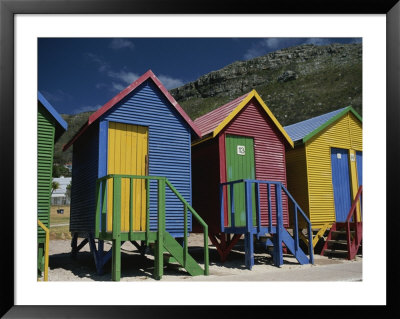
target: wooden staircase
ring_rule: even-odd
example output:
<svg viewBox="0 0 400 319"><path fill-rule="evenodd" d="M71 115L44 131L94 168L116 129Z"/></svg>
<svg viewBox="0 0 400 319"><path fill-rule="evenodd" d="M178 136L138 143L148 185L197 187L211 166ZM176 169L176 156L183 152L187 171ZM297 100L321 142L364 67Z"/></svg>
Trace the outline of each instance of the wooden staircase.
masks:
<svg viewBox="0 0 400 319"><path fill-rule="evenodd" d="M185 251L185 247L182 247L168 232L164 232L164 249L169 253L172 258L170 258L169 262L176 262L184 268L190 275L195 276L200 275L204 275L204 271L194 259Z"/></svg>
<svg viewBox="0 0 400 319"><path fill-rule="evenodd" d="M161 279L163 274L164 258L178 263L192 276L209 274L208 233L208 226L191 206L165 177L155 176L140 176L132 175L110 174L97 180L96 199L95 233L89 235L88 241L93 252L98 273L102 273L105 262L112 257L112 280L119 281L121 274L121 245L126 241L130 241L144 254L144 250L134 241L141 241L144 247L153 244L155 261L154 274L154 279ZM166 189L170 190L181 202L183 207L183 241L182 246L166 229ZM133 190L134 180L144 180L148 197L146 204L146 231L133 231L133 213L134 201ZM203 227L204 239L204 267L202 268L188 252L188 223L189 213ZM121 180L129 180L129 231L121 230ZM157 180L157 192L155 197L157 201L157 229L150 229L150 215L149 208L150 180ZM112 211L112 230L106 228L107 215L107 200L111 201ZM104 240L112 240L112 248L104 255L102 246ZM112 183L112 192L107 192L107 182ZM95 237L99 240L99 247L97 250L94 242Z"/></svg>
<svg viewBox="0 0 400 319"><path fill-rule="evenodd" d="M245 264L248 269L251 269L254 264L254 237L255 235L265 248L272 247L273 264L279 268L283 263L283 247L285 247L290 251L300 264L314 264L312 240L311 223L306 215L292 196L281 182L260 180L243 179L234 181L226 182L220 184L220 206L221 230L220 239L224 238L225 234L231 234L238 237L233 238L239 238L244 234ZM284 193L293 205L293 211L294 225L292 235L285 229L283 223L283 205L282 197ZM300 246L300 235L298 219L303 218L308 228L308 255L304 252ZM235 203L241 200L245 203L245 225L235 226L235 212L236 214ZM216 241L216 237L210 236L211 240L216 247L221 259L225 259L236 242L232 238L231 245L225 245L225 247ZM263 199L268 203L266 211L268 220L268 225L262 225L261 220L261 184L267 196ZM234 189L235 185L243 185L244 189L244 198L234 198ZM225 203L224 198L228 198L227 193L231 193L229 206L227 204L227 214L231 216L230 221L225 219ZM253 224L253 214L254 213L256 222ZM274 200L274 210L271 204ZM273 190L275 195L271 196ZM251 191L254 186L254 192ZM253 200L255 204L253 209Z"/></svg>
<svg viewBox="0 0 400 319"><path fill-rule="evenodd" d="M321 252L321 255L340 258L346 258L350 260L354 259L356 255L361 248L362 238L361 201L362 189L361 185L353 202L345 222L335 222L332 226L328 235L327 239ZM356 213L358 203L360 203L360 214Z"/></svg>

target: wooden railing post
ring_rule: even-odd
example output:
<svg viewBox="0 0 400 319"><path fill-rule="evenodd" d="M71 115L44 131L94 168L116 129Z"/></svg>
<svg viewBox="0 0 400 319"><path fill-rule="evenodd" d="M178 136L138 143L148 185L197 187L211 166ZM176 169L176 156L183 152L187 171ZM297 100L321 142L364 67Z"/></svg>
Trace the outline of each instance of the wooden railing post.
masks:
<svg viewBox="0 0 400 319"><path fill-rule="evenodd" d="M309 259L311 264L314 264L314 252L313 237L311 224L309 221L308 226L308 238L309 254L310 258Z"/></svg>
<svg viewBox="0 0 400 319"><path fill-rule="evenodd" d="M187 225L188 227L187 218L188 217L187 210L187 206L185 202L184 205L184 249L183 253L184 261L184 265L182 266L186 267L187 263L188 248L187 231Z"/></svg>
<svg viewBox="0 0 400 319"><path fill-rule="evenodd" d="M253 236L252 213L252 201L251 182L247 181L244 181L245 187L245 196L246 210L245 208L246 214L246 222L245 245L246 249L245 262L246 265L250 270L254 264L254 247Z"/></svg>
<svg viewBox="0 0 400 319"><path fill-rule="evenodd" d="M208 227L205 223L203 226L204 240L204 273L205 275L209 275L209 260L208 241Z"/></svg>
<svg viewBox="0 0 400 319"><path fill-rule="evenodd" d="M221 232L224 232L225 228L225 224L224 203L224 189L225 185L224 184L220 184L220 214L221 228Z"/></svg>
<svg viewBox="0 0 400 319"><path fill-rule="evenodd" d="M112 280L116 281L120 281L121 269L121 256L120 252L121 248L121 176L113 176L113 206L112 231L112 235L113 241L112 246Z"/></svg>
<svg viewBox="0 0 400 319"><path fill-rule="evenodd" d="M106 233L107 221L107 195L106 197L107 191L107 179L103 179L101 183L102 183L101 188L102 203L101 218L101 229L102 233Z"/></svg>
<svg viewBox="0 0 400 319"><path fill-rule="evenodd" d="M163 262L164 240L163 236L165 229L164 223L165 219L165 189L166 183L165 178L160 178L158 181L158 222L157 239L155 257L155 262L154 277L158 280L162 278L163 274Z"/></svg>
<svg viewBox="0 0 400 319"><path fill-rule="evenodd" d="M276 229L274 245L274 263L276 266L280 266L283 264L282 243L282 231L283 225L282 206L282 202L281 185L282 184L279 183L275 184L276 210L277 215L276 216Z"/></svg>
<svg viewBox="0 0 400 319"><path fill-rule="evenodd" d="M271 185L272 184L268 183L267 186L268 195L267 193L268 201L268 221L269 233L272 233L272 216L271 199Z"/></svg>
<svg viewBox="0 0 400 319"><path fill-rule="evenodd" d="M235 184L231 183L233 184L229 184L230 195L230 199L231 217L231 223L230 227L235 227L235 219L234 198L234 186Z"/></svg>
<svg viewBox="0 0 400 319"><path fill-rule="evenodd" d="M44 260L45 258L44 265L44 281L48 281L48 274L49 256L49 230L38 218L38 224L45 232L45 247Z"/></svg>
<svg viewBox="0 0 400 319"><path fill-rule="evenodd" d="M295 247L295 251L297 252L299 248L299 242L298 225L297 207L296 203L295 205L294 203L294 231Z"/></svg>
<svg viewBox="0 0 400 319"><path fill-rule="evenodd" d="M133 213L134 199L133 178L129 178L129 239L132 240L133 236Z"/></svg>
<svg viewBox="0 0 400 319"><path fill-rule="evenodd" d="M255 194L256 208L257 226L257 233L259 234L261 231L261 219L260 202L260 184L258 183L256 183Z"/></svg>
<svg viewBox="0 0 400 319"><path fill-rule="evenodd" d="M146 179L146 238L145 242L146 246L148 246L150 241L150 179Z"/></svg>

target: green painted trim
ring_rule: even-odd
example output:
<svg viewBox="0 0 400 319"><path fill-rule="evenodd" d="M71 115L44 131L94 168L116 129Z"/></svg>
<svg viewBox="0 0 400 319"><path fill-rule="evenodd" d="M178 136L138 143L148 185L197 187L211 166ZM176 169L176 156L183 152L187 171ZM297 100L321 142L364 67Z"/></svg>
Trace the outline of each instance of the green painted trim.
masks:
<svg viewBox="0 0 400 319"><path fill-rule="evenodd" d="M150 181L148 178L146 181L146 221L146 238L145 243L147 247L149 243L150 224Z"/></svg>
<svg viewBox="0 0 400 319"><path fill-rule="evenodd" d="M165 219L165 186L166 182L165 178L158 180L158 228L156 246L155 256L154 278L159 281L163 275L163 261L164 243L165 227L164 223Z"/></svg>
<svg viewBox="0 0 400 319"><path fill-rule="evenodd" d="M133 178L130 178L130 184L129 201L129 231L131 235L133 232L133 197L134 199L133 190Z"/></svg>
<svg viewBox="0 0 400 319"><path fill-rule="evenodd" d="M102 191L101 195L103 199L101 217L101 224L102 232L106 232L107 218L107 195L106 197L107 191L107 181L105 180L101 182L102 184Z"/></svg>
<svg viewBox="0 0 400 319"><path fill-rule="evenodd" d="M121 239L119 238L115 238L117 239L113 239L112 244L112 280L115 281L120 281L121 271L121 251L120 253L121 247Z"/></svg>
<svg viewBox="0 0 400 319"><path fill-rule="evenodd" d="M167 232L165 232L164 237L164 247L175 259L180 265L184 267L189 274L193 276L202 275L204 274L203 270L197 262L188 254L185 257L185 251L179 243Z"/></svg>
<svg viewBox="0 0 400 319"><path fill-rule="evenodd" d="M121 242L122 241L129 241L146 240L146 233L144 232L135 232L131 233L120 233ZM113 236L111 232L106 233L104 232L100 232L98 237L97 238L97 239L104 240L112 240ZM149 232L148 239L149 237L149 242L152 243L156 241L157 239L157 232Z"/></svg>
<svg viewBox="0 0 400 319"><path fill-rule="evenodd" d="M115 176L113 180L113 205L112 228L113 239L112 244L112 281L119 281L121 273L121 252L120 254L121 246L121 216L120 212L121 208L121 179L119 176Z"/></svg>
<svg viewBox="0 0 400 319"><path fill-rule="evenodd" d="M187 264L188 248L188 243L187 236L188 238L187 229L187 220L188 216L187 211L187 206L188 205L184 204L184 246L183 257L184 259L183 264L184 262L183 266L185 269Z"/></svg>
<svg viewBox="0 0 400 319"><path fill-rule="evenodd" d="M307 135L302 139L302 142L305 143L313 137L319 133L323 130L328 126L349 112L352 112L361 123L362 121L362 119L360 115L350 106L348 106L341 112L327 121L319 127Z"/></svg>
<svg viewBox="0 0 400 319"><path fill-rule="evenodd" d="M113 245L112 260L112 280L119 281L121 274L121 243L125 241L145 241L148 246L150 242L155 244L154 260L155 258L154 279L161 279L163 275L164 259L164 252L169 251L174 259L180 263L190 274L195 275L203 274L208 275L209 271L208 230L208 226L204 221L167 179L165 177L145 176L111 174L97 180L96 189L96 216L95 237L101 240L111 240ZM166 186L182 201L184 208L184 248L165 230L165 222L166 214L165 210L166 202ZM133 201L133 179L145 179L146 183L147 196L146 219L146 227L145 231L133 231L133 209L132 205ZM188 218L189 210L203 227L204 231L204 271L188 253ZM128 232L121 232L121 218L120 214L121 204L121 180L124 178L130 178L130 226ZM157 231L150 231L150 209L149 205L150 199L150 179L158 180L158 213L157 220L158 224ZM107 192L106 188L108 179L113 179L113 194L109 196L112 201L113 212L112 221L112 231L106 232L106 214ZM99 208L101 203L103 204L102 209ZM100 218L102 223L100 228Z"/></svg>

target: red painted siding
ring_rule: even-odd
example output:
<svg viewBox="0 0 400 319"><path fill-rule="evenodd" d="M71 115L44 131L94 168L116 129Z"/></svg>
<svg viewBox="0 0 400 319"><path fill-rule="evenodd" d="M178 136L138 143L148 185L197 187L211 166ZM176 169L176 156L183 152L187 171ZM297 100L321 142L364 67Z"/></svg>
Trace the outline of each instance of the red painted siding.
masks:
<svg viewBox="0 0 400 319"><path fill-rule="evenodd" d="M224 121L226 117L228 117L230 113L236 109L236 108L251 92L239 97L232 101L231 101L224 105L194 120L194 124L199 128L203 137L208 134L212 132Z"/></svg>
<svg viewBox="0 0 400 319"><path fill-rule="evenodd" d="M284 138L275 125L267 115L254 97L242 110L225 128L219 135L231 134L254 137L256 179L274 181L281 181L286 187L286 173L285 150L285 143ZM266 186L260 187L261 196L261 215L262 225L268 225L268 203L266 191ZM283 195L284 226L288 227L288 204L287 197ZM274 203L271 207L273 212L276 212ZM275 198L275 193L273 190L271 198ZM225 164L221 169L225 170ZM275 224L275 218L273 218L273 224ZM220 151L225 151L222 147ZM221 171L221 177L223 176Z"/></svg>
<svg viewBox="0 0 400 319"><path fill-rule="evenodd" d="M220 217L219 194L219 183L220 179L218 137L192 147L192 179L193 201L193 207L196 211L204 220L207 224L209 228L209 233L220 233ZM202 227L193 218L193 233L202 232Z"/></svg>

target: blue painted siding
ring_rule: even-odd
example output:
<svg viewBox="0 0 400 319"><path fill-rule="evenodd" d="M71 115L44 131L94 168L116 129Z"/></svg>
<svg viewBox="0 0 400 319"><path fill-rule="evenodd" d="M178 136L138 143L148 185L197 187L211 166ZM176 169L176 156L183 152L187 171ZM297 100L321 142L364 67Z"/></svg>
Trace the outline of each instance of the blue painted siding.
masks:
<svg viewBox="0 0 400 319"><path fill-rule="evenodd" d="M104 176L107 175L107 159L108 127L108 121L100 121L99 128L99 159L98 172L98 176L99 178Z"/></svg>
<svg viewBox="0 0 400 319"><path fill-rule="evenodd" d="M349 174L348 150L336 148L332 148L331 151L332 178L336 218L336 222L344 222L351 207L350 175Z"/></svg>
<svg viewBox="0 0 400 319"><path fill-rule="evenodd" d="M361 151L357 151L356 154L357 173L358 179L358 186L363 185L362 178L362 153Z"/></svg>
<svg viewBox="0 0 400 319"><path fill-rule="evenodd" d="M82 233L94 232L95 224L95 195L96 181L98 177L99 139L99 124L97 123L90 128L73 144L73 150L71 200L70 231Z"/></svg>
<svg viewBox="0 0 400 319"><path fill-rule="evenodd" d="M191 187L191 132L189 126L155 85L152 81L147 80L102 117L103 120L125 123L136 125L147 126L149 130L149 175L167 177L184 198L191 204L192 200ZM166 196L166 229L174 236L183 236L183 206L173 193L167 189ZM150 230L155 230L157 226L157 182L150 182ZM189 220L189 229L193 228L190 220Z"/></svg>

